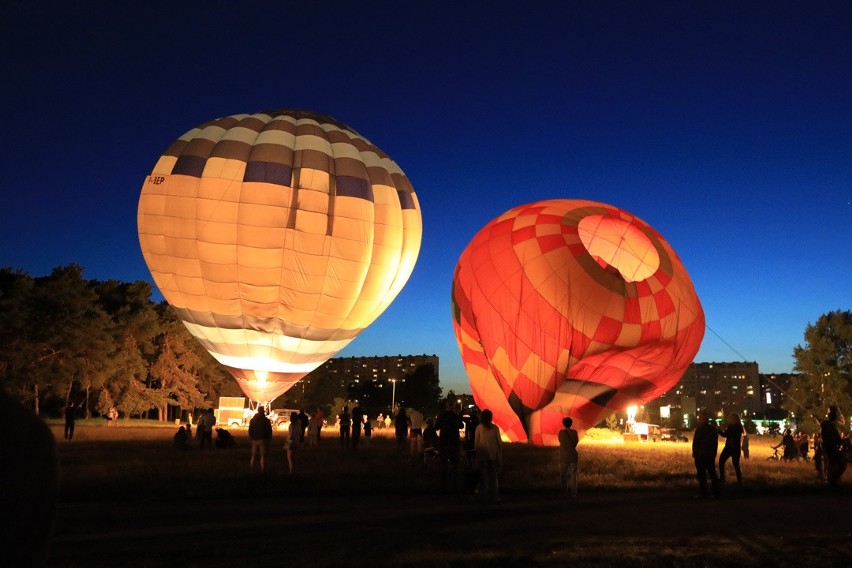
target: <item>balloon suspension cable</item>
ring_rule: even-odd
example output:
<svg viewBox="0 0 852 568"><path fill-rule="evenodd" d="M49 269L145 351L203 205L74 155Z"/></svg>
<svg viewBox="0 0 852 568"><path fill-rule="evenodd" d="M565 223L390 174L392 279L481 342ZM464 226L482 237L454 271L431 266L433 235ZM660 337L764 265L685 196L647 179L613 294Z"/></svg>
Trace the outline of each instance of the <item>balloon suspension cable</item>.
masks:
<svg viewBox="0 0 852 568"><path fill-rule="evenodd" d="M807 408L787 391L774 382L766 384L770 384L788 399L800 407L805 413L809 415L820 424L821 419L809 412ZM705 318L705 328L722 342L726 346L740 358L742 362L748 362L748 359L728 342L707 323ZM619 245L620 248L626 248L638 256L638 251L635 250L627 239L621 238ZM698 315L695 311L691 309L689 303L684 301L681 297L676 297L680 304L681 308L685 308L690 311L696 316Z"/></svg>
<svg viewBox="0 0 852 568"><path fill-rule="evenodd" d="M800 407L805 413L810 415L817 423L821 423L821 419L809 412L807 408L787 391L776 383L772 382L766 382L770 384L788 399ZM705 328L711 333L740 358L741 362L748 362L747 358L727 341L708 324L705 319ZM678 297L678 299L683 307L689 308L689 304Z"/></svg>

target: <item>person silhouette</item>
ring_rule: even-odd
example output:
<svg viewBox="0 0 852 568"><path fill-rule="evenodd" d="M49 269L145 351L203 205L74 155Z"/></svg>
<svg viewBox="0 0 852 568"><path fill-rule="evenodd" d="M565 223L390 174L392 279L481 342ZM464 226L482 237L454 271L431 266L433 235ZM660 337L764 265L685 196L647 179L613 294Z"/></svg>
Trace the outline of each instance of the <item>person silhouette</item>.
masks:
<svg viewBox="0 0 852 568"><path fill-rule="evenodd" d="M477 425L474 435L474 445L477 464L480 475L480 497L485 498L489 496L496 501L500 501L498 478L502 463L502 446L499 426L493 423L493 414L490 410L484 409L481 416L481 422Z"/></svg>
<svg viewBox="0 0 852 568"><path fill-rule="evenodd" d="M737 483L742 483L742 475L740 467L741 442L744 435L744 431L738 414L732 412L728 417L728 421L725 429L718 428L719 435L725 438L725 443L718 462L720 483L725 481L725 463L730 458L736 474Z"/></svg>
<svg viewBox="0 0 852 568"><path fill-rule="evenodd" d="M251 443L250 466L250 471L254 469L255 460L257 455L259 458L259 469L262 474L265 470L265 459L268 451L272 436L272 425L263 406L259 406L256 413L249 422L248 432Z"/></svg>
<svg viewBox="0 0 852 568"><path fill-rule="evenodd" d="M709 476L711 481L711 495L713 499L719 499L719 482L716 471L716 456L718 449L718 433L716 427L710 423L707 412L701 411L698 416L698 425L695 431L692 444L692 454L700 489L698 499L706 499L708 495L707 477Z"/></svg>
<svg viewBox="0 0 852 568"><path fill-rule="evenodd" d="M576 449L579 439L577 431L572 428L573 422L573 418L566 417L562 419L563 429L558 433L559 449L559 459L561 474L561 486L563 491L570 492L571 497L576 498L578 495L577 479L578 459L578 453Z"/></svg>
<svg viewBox="0 0 852 568"><path fill-rule="evenodd" d="M42 566L46 564L56 511L59 487L59 463L55 439L49 427L29 409L20 404L0 387L0 431L14 434L5 437L3 444L3 465L0 469L0 509L3 513L0 522L0 549L2 553L1 565L8 566Z"/></svg>
<svg viewBox="0 0 852 568"><path fill-rule="evenodd" d="M829 486L837 486L842 475L847 467L847 463L842 452L842 447L843 441L837 428L839 413L836 406L829 406L827 412L826 417L820 424L820 434L822 451L825 463L823 468L826 482Z"/></svg>
<svg viewBox="0 0 852 568"><path fill-rule="evenodd" d="M64 436L65 440L70 440L73 438L75 427L76 414L76 410L73 404L69 403L64 410L65 427L64 425Z"/></svg>
<svg viewBox="0 0 852 568"><path fill-rule="evenodd" d="M344 406L342 411L339 416L340 443L341 447L348 448L350 445L351 417L348 406Z"/></svg>

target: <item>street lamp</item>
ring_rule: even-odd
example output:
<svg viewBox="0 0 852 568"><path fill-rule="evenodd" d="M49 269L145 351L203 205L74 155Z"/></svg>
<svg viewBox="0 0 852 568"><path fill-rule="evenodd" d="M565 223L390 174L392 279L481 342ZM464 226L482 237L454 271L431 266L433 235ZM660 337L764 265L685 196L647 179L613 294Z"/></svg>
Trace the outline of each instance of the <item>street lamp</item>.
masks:
<svg viewBox="0 0 852 568"><path fill-rule="evenodd" d="M402 379L390 378L389 380L392 384L393 385L392 390L392 403L391 408L392 412L395 407L395 392L396 384L399 380L400 381L404 382L404 379Z"/></svg>

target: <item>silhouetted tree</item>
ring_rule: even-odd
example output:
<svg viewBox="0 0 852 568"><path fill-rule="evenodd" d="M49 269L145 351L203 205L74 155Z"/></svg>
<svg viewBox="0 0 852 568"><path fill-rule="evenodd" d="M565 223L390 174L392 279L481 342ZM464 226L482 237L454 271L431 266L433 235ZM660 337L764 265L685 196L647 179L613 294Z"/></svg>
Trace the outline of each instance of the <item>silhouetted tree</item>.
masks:
<svg viewBox="0 0 852 568"><path fill-rule="evenodd" d="M794 348L793 355L795 359L794 370L799 374L791 381L791 389L785 402L785 408L797 416L812 417L799 424L807 430L814 431L820 419L825 416L826 407L831 404L838 405L847 415L852 409L852 311L837 310L822 315L814 324L808 324L804 333L805 345L799 345Z"/></svg>
<svg viewBox="0 0 852 568"><path fill-rule="evenodd" d="M405 382L399 383L397 399L407 407L419 407L426 415L438 412L442 390L440 386L439 379L434 367L430 362L418 366L410 373L406 375Z"/></svg>

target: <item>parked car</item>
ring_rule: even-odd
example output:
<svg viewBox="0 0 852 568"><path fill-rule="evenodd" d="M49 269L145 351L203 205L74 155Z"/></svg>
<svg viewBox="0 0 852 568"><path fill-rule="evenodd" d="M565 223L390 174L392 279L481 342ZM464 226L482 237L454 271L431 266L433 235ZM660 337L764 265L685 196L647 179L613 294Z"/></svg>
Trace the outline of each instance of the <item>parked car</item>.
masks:
<svg viewBox="0 0 852 568"><path fill-rule="evenodd" d="M689 441L687 437L683 433L678 430L671 428L662 428L660 431L660 440L664 441L685 442Z"/></svg>
<svg viewBox="0 0 852 568"><path fill-rule="evenodd" d="M271 409L268 417L276 429L286 429L289 425L291 413L294 412L298 413L299 409Z"/></svg>

